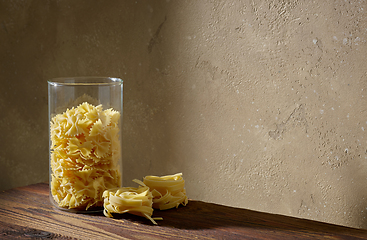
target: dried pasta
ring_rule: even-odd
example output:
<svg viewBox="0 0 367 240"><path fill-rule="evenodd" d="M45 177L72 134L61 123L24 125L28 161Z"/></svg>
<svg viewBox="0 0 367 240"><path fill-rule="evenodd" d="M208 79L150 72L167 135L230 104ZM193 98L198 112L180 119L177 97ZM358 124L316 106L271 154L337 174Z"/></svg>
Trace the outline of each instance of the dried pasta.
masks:
<svg viewBox="0 0 367 240"><path fill-rule="evenodd" d="M143 182L145 185L149 187L153 197L153 208L164 210L176 207L176 208L181 204L186 206L188 202L188 199L186 195L186 191L184 187L186 183L182 177L182 172L174 175L169 175L160 177L156 176L148 176L144 177Z"/></svg>
<svg viewBox="0 0 367 240"><path fill-rule="evenodd" d="M121 173L119 164L119 160L121 155L121 147L119 137L119 125L120 113L112 109L103 110L102 105L95 106L84 101L83 103L74 108L68 109L64 112L53 117L50 123L51 151L50 168L51 166L51 193L53 198L59 207L65 208L86 210L91 207L97 206L101 207L103 203L102 193L107 189L120 187L121 179Z"/></svg>
<svg viewBox="0 0 367 240"><path fill-rule="evenodd" d="M105 190L103 194L104 202L104 215L107 217L113 217L111 213L117 213L121 214L126 213L130 213L136 215L145 217L150 220L155 224L157 224L153 218L151 217L153 213L152 202L152 195L147 186L138 180L133 180L138 183L142 185L137 188L131 187L116 188L114 189Z"/></svg>

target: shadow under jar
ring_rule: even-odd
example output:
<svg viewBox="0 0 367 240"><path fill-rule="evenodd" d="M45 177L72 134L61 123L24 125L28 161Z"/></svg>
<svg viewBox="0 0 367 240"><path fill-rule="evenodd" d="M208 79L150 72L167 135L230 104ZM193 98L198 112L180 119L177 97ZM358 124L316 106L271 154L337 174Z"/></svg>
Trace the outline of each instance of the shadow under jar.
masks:
<svg viewBox="0 0 367 240"><path fill-rule="evenodd" d="M56 78L48 81L49 132L49 171L50 199L54 206L63 210L78 212L94 212L103 210L103 200L102 195L105 190L122 186L121 128L121 124L123 105L123 82L120 78L100 77L72 77L70 78Z"/></svg>

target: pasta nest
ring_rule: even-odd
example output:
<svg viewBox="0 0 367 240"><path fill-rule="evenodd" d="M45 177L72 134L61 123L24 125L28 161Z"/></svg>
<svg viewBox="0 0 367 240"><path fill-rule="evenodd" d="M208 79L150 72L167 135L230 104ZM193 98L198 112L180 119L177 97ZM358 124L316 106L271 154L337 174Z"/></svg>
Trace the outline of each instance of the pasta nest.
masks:
<svg viewBox="0 0 367 240"><path fill-rule="evenodd" d="M182 176L182 173L176 173L178 174L164 176L160 177L156 176L148 176L144 177L143 182L145 185L149 187L153 197L153 208L164 210L176 207L176 208L181 204L185 206L187 205L188 201L186 194L185 186L185 182Z"/></svg>
<svg viewBox="0 0 367 240"><path fill-rule="evenodd" d="M142 185L137 188L131 187L127 187L111 189L106 190L103 192L104 204L104 215L107 217L113 217L111 213L117 213L121 214L126 213L130 213L135 215L142 216L152 221L152 223L157 224L152 217L151 217L153 213L152 202L153 197L147 186L140 181L135 179L134 181Z"/></svg>
<svg viewBox="0 0 367 240"><path fill-rule="evenodd" d="M135 215L142 216L152 221L152 223L157 224L154 220L162 220L162 218L152 218L153 208L164 210L176 207L176 208L181 204L185 206L187 205L188 201L184 187L184 181L182 177L182 173L160 177L154 176L148 176L144 177L144 182L134 179L133 181L141 185L137 188L129 187L118 188L105 190L103 193L104 203L104 215L108 217L113 217L112 213L117 213L121 214L126 213L130 213Z"/></svg>

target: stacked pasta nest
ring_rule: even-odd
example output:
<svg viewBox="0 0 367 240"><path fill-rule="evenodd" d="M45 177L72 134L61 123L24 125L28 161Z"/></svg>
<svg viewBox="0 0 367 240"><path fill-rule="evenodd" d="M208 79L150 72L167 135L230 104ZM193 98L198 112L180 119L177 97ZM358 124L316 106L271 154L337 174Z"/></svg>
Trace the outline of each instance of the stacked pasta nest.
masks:
<svg viewBox="0 0 367 240"><path fill-rule="evenodd" d="M118 188L104 191L103 195L104 201L104 214L108 217L113 217L112 213L129 213L145 217L151 220L154 224L158 224L154 221L161 218L152 218L153 208L164 210L176 207L176 208L181 204L187 206L188 200L184 186L185 183L181 173L177 174L160 177L154 176L146 176L142 182L136 179L133 181L141 185L137 188L128 187L122 188Z"/></svg>

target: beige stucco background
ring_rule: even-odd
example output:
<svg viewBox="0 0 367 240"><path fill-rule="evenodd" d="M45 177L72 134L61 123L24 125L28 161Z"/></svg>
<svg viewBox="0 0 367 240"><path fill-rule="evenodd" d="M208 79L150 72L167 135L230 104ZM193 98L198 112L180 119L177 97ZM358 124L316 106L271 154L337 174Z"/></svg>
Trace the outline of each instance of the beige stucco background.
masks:
<svg viewBox="0 0 367 240"><path fill-rule="evenodd" d="M282 0L206 1L82 1L0 0L0 127L0 190L48 180L47 79L55 77L95 75L120 77L124 79L123 154L124 160L124 185L131 185L131 180L150 174L162 175L183 172L189 198L238 207L293 216L360 228L367 228L367 65L366 61L367 47L367 1L326 0L322 1Z"/></svg>

